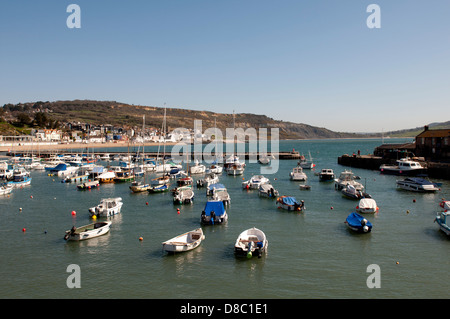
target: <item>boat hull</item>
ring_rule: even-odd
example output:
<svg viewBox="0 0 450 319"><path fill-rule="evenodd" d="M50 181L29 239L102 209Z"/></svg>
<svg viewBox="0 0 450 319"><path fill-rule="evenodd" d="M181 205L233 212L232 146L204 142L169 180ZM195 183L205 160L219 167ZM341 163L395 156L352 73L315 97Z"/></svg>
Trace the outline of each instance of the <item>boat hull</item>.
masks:
<svg viewBox="0 0 450 319"><path fill-rule="evenodd" d="M163 249L167 252L172 253L176 253L189 251L197 248L205 237L201 228L199 228L194 230L175 237L166 241L162 243Z"/></svg>
<svg viewBox="0 0 450 319"><path fill-rule="evenodd" d="M93 223L79 228L66 231L66 235L65 235L64 239L70 241L80 241L89 239L101 236L107 234L110 230L111 222L100 222L96 223Z"/></svg>
<svg viewBox="0 0 450 319"><path fill-rule="evenodd" d="M260 230L256 228L252 228L242 232L238 237L235 244L234 248L234 252L236 257L245 257L250 258L257 255L259 259L263 254L267 252L268 245L268 241L264 233Z"/></svg>

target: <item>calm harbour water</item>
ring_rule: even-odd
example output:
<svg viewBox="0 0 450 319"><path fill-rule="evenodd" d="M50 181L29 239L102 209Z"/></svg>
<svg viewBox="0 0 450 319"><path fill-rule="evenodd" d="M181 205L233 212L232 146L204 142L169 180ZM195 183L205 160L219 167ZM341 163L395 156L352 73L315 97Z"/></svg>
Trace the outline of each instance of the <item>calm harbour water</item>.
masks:
<svg viewBox="0 0 450 319"><path fill-rule="evenodd" d="M376 171L352 168L380 207L379 214L366 216L373 224L372 233L359 235L349 232L344 223L346 216L355 209L357 202L342 197L331 183L321 183L313 171L306 170L311 191L299 190L300 182L289 181L289 174L297 161L282 160L277 174L266 174L282 195L291 195L306 202L307 211L299 213L278 210L274 201L259 197L257 191L244 191L241 187L242 177L246 180L259 173L260 163L247 164L244 176L233 177L224 174L219 178L231 194L231 204L228 210L228 224L203 227L206 238L198 249L182 254L170 255L163 252L161 242L199 226L201 212L206 202L205 189L195 189L195 204L182 206L172 205L172 194L132 194L128 184L102 184L98 189L79 191L74 184L65 184L41 171L32 171L32 184L0 198L0 244L0 298L280 298L448 298L450 239L440 232L434 220L440 198L450 198L450 182L442 180L432 180L442 184L442 190L434 194L420 194L397 190L395 183L397 177L381 175ZM372 153L374 148L381 144L381 140L320 140L316 141L280 141L280 150L296 149L305 154L310 151L318 173L321 168L332 168L337 175L347 167L337 165L337 156L361 150L361 154ZM120 196L123 200L122 214L113 217L110 234L83 242L66 242L63 238L65 230L90 223L88 208L97 205L101 198ZM240 231L256 226L265 232L269 241L268 254L262 258L236 259L233 253L234 243ZM68 264L78 264L81 269L81 289L69 289L66 284ZM381 271L381 288L369 289L366 284L370 264L378 264ZM74 209L77 213L75 217L70 214ZM176 208L181 208L181 214L177 214Z"/></svg>

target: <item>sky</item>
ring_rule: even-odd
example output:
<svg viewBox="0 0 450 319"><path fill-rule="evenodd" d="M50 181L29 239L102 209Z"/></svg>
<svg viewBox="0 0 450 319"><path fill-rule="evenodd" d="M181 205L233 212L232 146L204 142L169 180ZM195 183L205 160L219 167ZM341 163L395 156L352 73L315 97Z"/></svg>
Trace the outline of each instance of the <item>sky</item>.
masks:
<svg viewBox="0 0 450 319"><path fill-rule="evenodd" d="M128 1L98 0L4 1L0 1L0 106L9 103L82 99L107 100L139 105L162 106L227 113L248 113L263 114L278 120L307 124L342 132L377 132L418 127L431 123L450 120L450 1L446 0L280 0L132 0ZM68 28L66 21L72 12L66 12L69 4L77 4L81 10L81 28ZM380 28L368 28L367 19L373 12L366 12L371 3L380 7Z"/></svg>

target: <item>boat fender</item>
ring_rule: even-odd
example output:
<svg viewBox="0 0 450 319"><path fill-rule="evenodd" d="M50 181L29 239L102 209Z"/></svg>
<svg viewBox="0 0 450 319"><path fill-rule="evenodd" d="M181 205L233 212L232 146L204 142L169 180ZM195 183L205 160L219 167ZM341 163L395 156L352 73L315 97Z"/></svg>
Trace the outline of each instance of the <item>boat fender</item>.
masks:
<svg viewBox="0 0 450 319"><path fill-rule="evenodd" d="M367 224L367 220L366 219L362 219L361 221L361 225L365 227L367 227L366 224Z"/></svg>

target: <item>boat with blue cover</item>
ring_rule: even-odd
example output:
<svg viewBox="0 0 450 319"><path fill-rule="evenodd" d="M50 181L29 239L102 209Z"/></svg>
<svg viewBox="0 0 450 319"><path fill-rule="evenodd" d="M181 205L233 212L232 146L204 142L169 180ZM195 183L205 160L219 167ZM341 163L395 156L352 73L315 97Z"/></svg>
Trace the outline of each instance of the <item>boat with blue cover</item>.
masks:
<svg viewBox="0 0 450 319"><path fill-rule="evenodd" d="M282 196L278 198L277 199L278 208L280 208L291 211L301 211L305 209L304 203L303 199L301 202L297 201L295 197L289 196Z"/></svg>
<svg viewBox="0 0 450 319"><path fill-rule="evenodd" d="M346 219L345 223L346 223L349 228L350 229L356 232L363 233L367 233L371 231L372 230L372 226L371 222L366 219L361 215L355 212L352 212Z"/></svg>
<svg viewBox="0 0 450 319"><path fill-rule="evenodd" d="M218 200L209 200L211 201L207 201L204 209L201 214L201 223L207 225L212 225L225 223L228 219L228 216L224 205L222 201Z"/></svg>

